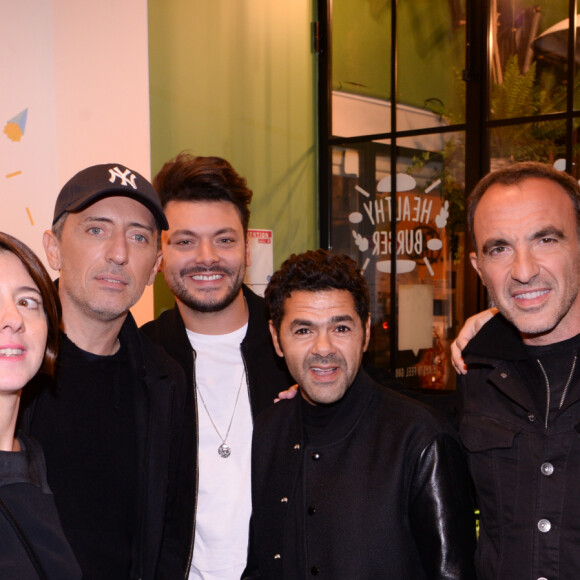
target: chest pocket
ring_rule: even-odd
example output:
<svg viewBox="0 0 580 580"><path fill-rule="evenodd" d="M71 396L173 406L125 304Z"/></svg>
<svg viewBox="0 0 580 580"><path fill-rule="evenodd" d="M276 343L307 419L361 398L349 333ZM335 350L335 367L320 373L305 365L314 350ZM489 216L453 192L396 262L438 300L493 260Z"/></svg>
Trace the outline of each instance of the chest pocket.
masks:
<svg viewBox="0 0 580 580"><path fill-rule="evenodd" d="M523 473L521 462L521 444L525 435L517 427L486 417L464 416L460 428L460 438L466 450L469 467L477 494L477 502L481 512L481 524L491 533L503 525L514 520L518 507L522 500L520 482L529 478L531 482L533 478L529 473ZM497 509L497 505L503 505L502 511Z"/></svg>
<svg viewBox="0 0 580 580"><path fill-rule="evenodd" d="M514 440L519 431L519 429L490 418L470 416L463 417L460 427L460 438L465 448L470 452L476 453L496 449L508 449L513 447Z"/></svg>

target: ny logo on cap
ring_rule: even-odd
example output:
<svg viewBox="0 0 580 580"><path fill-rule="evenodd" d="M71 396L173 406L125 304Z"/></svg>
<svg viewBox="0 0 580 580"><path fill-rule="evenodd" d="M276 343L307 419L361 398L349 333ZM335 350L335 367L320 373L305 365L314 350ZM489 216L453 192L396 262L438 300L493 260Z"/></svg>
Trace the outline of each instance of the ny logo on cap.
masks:
<svg viewBox="0 0 580 580"><path fill-rule="evenodd" d="M137 189L137 186L135 182L136 177L128 168L123 172L117 167L112 168L114 169L109 169L111 176L109 180L113 184L118 177L121 181L120 185L124 186L131 185L133 189Z"/></svg>

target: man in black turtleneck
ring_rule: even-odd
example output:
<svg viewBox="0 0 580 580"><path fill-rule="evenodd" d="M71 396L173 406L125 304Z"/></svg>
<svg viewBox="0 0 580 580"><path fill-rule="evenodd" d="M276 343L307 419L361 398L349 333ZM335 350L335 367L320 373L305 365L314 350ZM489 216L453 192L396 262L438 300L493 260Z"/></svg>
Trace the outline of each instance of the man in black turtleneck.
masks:
<svg viewBox="0 0 580 580"><path fill-rule="evenodd" d="M517 578L576 578L580 569L580 526L580 502L577 485L580 478L580 309L580 188L576 179L545 164L527 162L513 165L483 177L468 199L468 219L476 250L470 258L500 313L483 326L462 352L468 370L459 379L460 437L465 447L481 513L480 532L476 558L478 579Z"/></svg>
<svg viewBox="0 0 580 580"><path fill-rule="evenodd" d="M244 578L294 579L318 575L335 580L389 578L474 579L473 558L475 528L466 467L459 444L452 431L424 407L371 380L360 367L369 340L370 324L368 287L355 262L346 256L333 256L322 250L291 256L273 276L266 291L271 333L277 353L285 358L289 370L300 387L298 398L282 401L258 416L254 426L252 454L252 496L253 504L251 551Z"/></svg>

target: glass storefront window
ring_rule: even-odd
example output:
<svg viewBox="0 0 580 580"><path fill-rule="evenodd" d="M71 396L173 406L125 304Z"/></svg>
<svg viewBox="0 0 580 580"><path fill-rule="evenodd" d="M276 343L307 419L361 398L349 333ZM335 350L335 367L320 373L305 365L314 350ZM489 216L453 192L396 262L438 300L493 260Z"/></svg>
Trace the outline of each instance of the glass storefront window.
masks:
<svg viewBox="0 0 580 580"><path fill-rule="evenodd" d="M457 0L414 0L410 2L399 2L397 14L398 51L399 59L397 90L397 131L440 126L449 123L463 123L465 119L465 86L461 76L465 66L465 2Z"/></svg>
<svg viewBox="0 0 580 580"><path fill-rule="evenodd" d="M490 6L492 27L490 34L490 119L501 119L564 111L566 107L568 9L568 0L543 0L531 2L527 0L490 0Z"/></svg>
<svg viewBox="0 0 580 580"><path fill-rule="evenodd" d="M374 2L361 4L360 0L333 0L332 5L332 65L331 69L332 113L331 134L342 137L349 137L355 135L370 135L390 131L390 100L391 96L390 75L390 66L391 44L389 35L391 14L389 2Z"/></svg>
<svg viewBox="0 0 580 580"><path fill-rule="evenodd" d="M457 164L457 159L462 159L462 134L406 138L401 140L397 159L395 192L392 188L391 145L373 142L360 147L333 147L332 251L349 254L357 260L369 284L371 295L372 336L368 354L369 362L379 367L392 368L396 377L412 387L423 388L448 389L454 385L454 374L449 361L449 346L459 321L463 317L461 300L457 299L462 280L463 216L462 163ZM392 276L396 276L396 311L393 313L392 289ZM394 348L397 352L397 362L392 366L390 358ZM393 319L398 331L393 333Z"/></svg>
<svg viewBox="0 0 580 580"><path fill-rule="evenodd" d="M388 369L409 388L453 389L456 376L449 363L449 346L465 318L485 306L485 293L468 261L470 242L465 231L464 207L466 194L486 172L518 161L533 160L549 163L580 176L580 75L580 41L576 43L575 59L568 59L575 4L568 0L488 0L470 3L463 0L419 0L403 3L392 0L318 0L328 24L331 51L320 56L328 59L326 88L321 91L320 107L325 122L321 124L321 245L356 258L371 288L373 334L368 358L371 364Z"/></svg>
<svg viewBox="0 0 580 580"><path fill-rule="evenodd" d="M565 154L565 146L564 139L566 132L565 121L545 121L536 123L526 123L490 128L490 170L498 169L507 164L519 161L537 161L551 163Z"/></svg>

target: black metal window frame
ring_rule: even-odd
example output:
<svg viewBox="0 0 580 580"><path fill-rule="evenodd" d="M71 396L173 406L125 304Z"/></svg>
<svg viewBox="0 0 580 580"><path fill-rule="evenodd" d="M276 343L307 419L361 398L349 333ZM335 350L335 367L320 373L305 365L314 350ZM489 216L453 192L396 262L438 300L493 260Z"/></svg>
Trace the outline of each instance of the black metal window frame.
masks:
<svg viewBox="0 0 580 580"><path fill-rule="evenodd" d="M390 140L391 167L395 167L399 156L398 142L406 137L464 131L466 147L465 170L465 188L468 193L490 168L490 132L495 128L541 121L564 121L566 126L565 149L566 168L572 168L574 144L574 123L580 116L580 110L574 110L574 84L575 72L574 60L577 32L576 26L571 26L568 38L568 60L566 109L562 112L505 119L492 119L490 113L491 60L488 50L488 39L491 33L490 1L466 0L466 55L463 79L466 84L466 101L465 122L440 128L405 131L397 131L398 58L397 43L397 0L391 0L391 108L391 131L358 137L340 138L331 136L332 116L332 90L331 85L332 53L331 0L317 0L317 21L315 25L315 51L318 55L318 149L319 241L320 246L331 250L332 192L332 172L330 151L332 147L364 143L379 140ZM464 311L466 317L486 307L486 294L472 268L465 262ZM391 304L389 325L394 335L398 333L396 311L396 274L390 280ZM577 0L569 0L568 17L572 24L576 24ZM390 341L391 368L396 365L396 341ZM395 170L391 174L391 190L395 192L396 174ZM391 235L396 236L396 220L391 222ZM395 255L392 255L392 272L396 273ZM396 204L396 195L391 202Z"/></svg>

